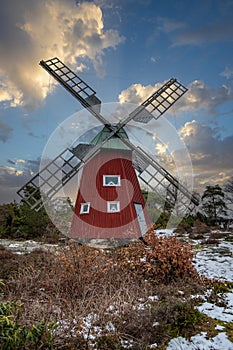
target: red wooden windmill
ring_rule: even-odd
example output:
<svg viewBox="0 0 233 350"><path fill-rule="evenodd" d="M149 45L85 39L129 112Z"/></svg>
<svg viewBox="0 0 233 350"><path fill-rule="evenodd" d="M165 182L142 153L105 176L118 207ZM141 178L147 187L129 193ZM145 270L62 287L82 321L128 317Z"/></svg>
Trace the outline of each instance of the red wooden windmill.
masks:
<svg viewBox="0 0 233 350"><path fill-rule="evenodd" d="M82 170L70 233L70 237L77 239L80 243L86 243L94 239L107 240L117 240L121 243L143 236L150 224L138 179L146 183L147 187L153 191L157 191L164 196L170 206L174 206L177 200L178 193L183 193L179 199L184 207L191 207L198 204L198 199L182 185L154 159L141 148L132 144L127 135L125 127L131 120L140 123L148 123L153 119L157 119L169 109L187 90L176 79L172 78L127 116L121 123L111 124L100 114L101 102L96 96L96 92L57 58L46 61L41 61L40 65L45 69L60 83L96 118L103 124L103 128L89 144L79 144L75 147L66 149L54 159L17 192L33 209L39 210L45 202L50 201L67 182L75 175ZM38 199L38 189L43 195ZM62 179L57 175L62 171ZM30 187L30 193L26 190Z"/></svg>
<svg viewBox="0 0 233 350"><path fill-rule="evenodd" d="M124 242L125 240L140 237L150 225L150 221L145 210L145 204L136 173L132 163L132 150L123 142L121 138L128 140L126 133L122 127L118 132L119 137L115 134L102 146L100 150L83 168L82 174L75 207L70 234L72 238L82 237L85 241L89 239L113 239ZM104 127L91 143L94 147L102 143L111 132L108 127Z"/></svg>

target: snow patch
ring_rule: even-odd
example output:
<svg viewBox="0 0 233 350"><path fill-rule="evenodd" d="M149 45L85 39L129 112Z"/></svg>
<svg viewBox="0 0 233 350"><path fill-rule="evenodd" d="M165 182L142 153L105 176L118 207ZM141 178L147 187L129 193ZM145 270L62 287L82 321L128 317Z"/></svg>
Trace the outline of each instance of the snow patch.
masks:
<svg viewBox="0 0 233 350"><path fill-rule="evenodd" d="M202 332L202 333L196 335L192 337L190 341L187 341L185 338L181 337L176 338L171 340L168 345L167 350L221 350L233 350L233 343L229 341L225 332L222 332L213 338L207 339L206 336L206 332Z"/></svg>

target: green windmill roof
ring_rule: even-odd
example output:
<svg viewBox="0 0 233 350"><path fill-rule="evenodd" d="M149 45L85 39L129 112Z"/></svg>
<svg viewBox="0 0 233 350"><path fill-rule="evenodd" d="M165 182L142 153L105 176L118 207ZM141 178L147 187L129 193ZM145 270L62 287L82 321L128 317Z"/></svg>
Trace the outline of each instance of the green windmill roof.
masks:
<svg viewBox="0 0 233 350"><path fill-rule="evenodd" d="M101 148L120 149L125 150L129 150L129 149L126 145L119 137L120 135L122 138L129 139L127 134L123 127L106 142L104 144ZM96 136L91 142L91 144L96 145L104 141L108 136L111 132L111 128L110 130L107 126L104 126L104 127Z"/></svg>

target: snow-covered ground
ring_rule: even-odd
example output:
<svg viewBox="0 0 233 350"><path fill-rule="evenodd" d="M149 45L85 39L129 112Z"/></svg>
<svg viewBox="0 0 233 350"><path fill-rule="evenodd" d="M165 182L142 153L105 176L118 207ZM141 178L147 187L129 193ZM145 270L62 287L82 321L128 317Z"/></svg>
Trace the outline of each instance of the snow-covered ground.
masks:
<svg viewBox="0 0 233 350"><path fill-rule="evenodd" d="M19 254L31 253L33 250L37 249L41 249L41 248L45 250L53 251L57 250L58 246L57 244L45 244L47 243L32 241L34 240L19 241L7 239L0 239L0 245L2 245L7 248L8 248L14 252L14 253Z"/></svg>
<svg viewBox="0 0 233 350"><path fill-rule="evenodd" d="M196 335L192 337L190 341L188 341L182 337L180 337L171 340L167 348L167 350L232 350L233 348L233 343L229 341L225 332L221 332L216 336L212 338L208 339L206 338L206 334L207 333L203 332L201 333Z"/></svg>
<svg viewBox="0 0 233 350"><path fill-rule="evenodd" d="M220 296L224 301L224 306L219 306L207 301L207 296L202 296L203 303L197 307L199 311L214 319L221 321L223 324L216 325L216 329L220 332L212 338L208 338L206 333L202 332L193 336L190 340L180 337L171 340L167 346L167 350L233 350L233 343L228 338L225 325L233 322L233 289ZM233 282L233 242L228 242L223 238L218 240L219 244L199 244L202 242L197 240L193 241L195 256L193 262L199 274L211 279L213 278L223 281L229 281ZM31 251L37 248L44 248L52 251L57 249L57 245L52 245L39 243L32 241L18 242L7 240L0 240L0 244L6 246L15 252L20 254ZM92 322L94 319L94 315L88 315L83 321L83 328L82 333L85 337L86 332L90 338L92 327ZM156 230L156 235L172 235L174 234L172 229ZM114 332L114 324L106 324L105 331ZM131 343L122 341L122 347L126 349L133 347ZM60 326L60 331L66 328L66 321L62 319ZM103 331L103 330L94 328L93 338ZM157 349L157 344L151 344L149 348L153 349ZM140 306L143 307L147 304L145 302Z"/></svg>
<svg viewBox="0 0 233 350"><path fill-rule="evenodd" d="M227 242L223 239L218 239L219 243L215 245L204 245L200 246L201 241L195 241L194 250L196 252L194 260L194 264L199 274L203 275L207 278L233 282L233 242ZM226 332L224 332L225 327L218 325L216 329L220 331L214 338L207 338L206 332L203 332L192 337L189 341L182 337L175 338L170 341L167 347L167 350L233 350L233 343L228 338ZM204 301L203 304L197 307L199 311L214 319L228 323L233 321L233 290L220 296L224 300L225 306L220 306L207 302L203 296ZM174 231L170 230L159 230L155 233L159 235L172 235Z"/></svg>
<svg viewBox="0 0 233 350"><path fill-rule="evenodd" d="M204 246L203 249L197 252L195 257L194 264L197 270L200 274L210 278L229 281L233 282L233 243L229 242L220 242L218 246Z"/></svg>

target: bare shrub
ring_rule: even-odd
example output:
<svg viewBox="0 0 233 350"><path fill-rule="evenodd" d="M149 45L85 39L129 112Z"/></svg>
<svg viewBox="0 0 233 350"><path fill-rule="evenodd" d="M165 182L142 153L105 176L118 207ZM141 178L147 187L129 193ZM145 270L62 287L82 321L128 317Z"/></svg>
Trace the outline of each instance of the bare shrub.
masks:
<svg viewBox="0 0 233 350"><path fill-rule="evenodd" d="M220 242L216 239L213 239L209 237L210 238L206 238L208 239L202 241L201 244L204 245L219 245Z"/></svg>
<svg viewBox="0 0 233 350"><path fill-rule="evenodd" d="M225 232L215 231L217 232L211 232L209 236L209 238L214 239L221 239L227 237L228 237L229 234Z"/></svg>
<svg viewBox="0 0 233 350"><path fill-rule="evenodd" d="M135 243L126 250L120 249L118 253L118 265L128 269L129 270L148 279L148 278L157 282L170 283L179 279L183 279L198 278L198 275L192 263L193 254L191 250L191 245L188 244L179 239L175 236L167 237L159 237L154 234L154 228L148 231L144 238L146 245L142 243Z"/></svg>
<svg viewBox="0 0 233 350"><path fill-rule="evenodd" d="M211 228L206 224L205 223L198 220L196 220L193 227L192 232L196 234L203 234L211 232Z"/></svg>
<svg viewBox="0 0 233 350"><path fill-rule="evenodd" d="M15 254L13 254L11 250L6 248L3 246L1 246L0 249L0 267L1 265L0 274L0 279L7 280L9 277L13 272L17 270L20 265L21 259L22 261L21 257Z"/></svg>
<svg viewBox="0 0 233 350"><path fill-rule="evenodd" d="M186 223L180 223L176 229L175 228L174 233L182 235L188 233L192 232L192 226L190 224Z"/></svg>
<svg viewBox="0 0 233 350"><path fill-rule="evenodd" d="M54 343L55 349L121 349L123 341L134 349L145 349L154 342L164 345L177 330L176 322L179 312L184 312L184 317L193 312L192 308L185 307L185 311L177 306L182 304L181 289L187 299L194 291L200 292L201 283L192 264L192 256L191 247L175 237L156 237L153 229L144 236L145 243L136 242L127 247L108 251L104 251L85 246L80 246L74 243L60 247L58 253L50 253L38 250L26 256L21 256L20 265L15 271L10 273L5 290L6 299L23 301L21 321L29 327L40 320L58 322L58 327L54 333ZM186 328L187 332L192 329L193 325L188 323ZM155 301L149 297L155 295L159 296Z"/></svg>

